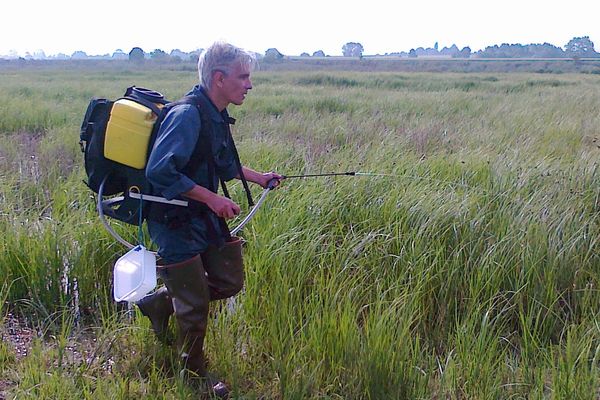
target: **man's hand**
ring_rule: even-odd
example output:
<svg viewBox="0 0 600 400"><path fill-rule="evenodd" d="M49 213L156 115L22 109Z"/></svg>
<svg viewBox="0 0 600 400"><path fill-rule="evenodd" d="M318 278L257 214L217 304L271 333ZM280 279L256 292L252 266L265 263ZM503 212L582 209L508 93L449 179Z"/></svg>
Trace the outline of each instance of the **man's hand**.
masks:
<svg viewBox="0 0 600 400"><path fill-rule="evenodd" d="M229 219L233 218L238 215L241 211L240 207L236 203L229 199L225 197L216 195L210 197L205 203L216 215L222 218Z"/></svg>
<svg viewBox="0 0 600 400"><path fill-rule="evenodd" d="M283 178L282 176L274 172L267 172L269 173L265 173L261 174L260 182L256 182L264 188L268 187L270 182L273 181L272 186L272 188L278 187L280 183L280 182Z"/></svg>
<svg viewBox="0 0 600 400"><path fill-rule="evenodd" d="M231 200L225 197L223 197L199 185L195 185L190 191L183 193L186 197L206 204L217 216L224 218L230 219L238 215L241 211L239 206Z"/></svg>

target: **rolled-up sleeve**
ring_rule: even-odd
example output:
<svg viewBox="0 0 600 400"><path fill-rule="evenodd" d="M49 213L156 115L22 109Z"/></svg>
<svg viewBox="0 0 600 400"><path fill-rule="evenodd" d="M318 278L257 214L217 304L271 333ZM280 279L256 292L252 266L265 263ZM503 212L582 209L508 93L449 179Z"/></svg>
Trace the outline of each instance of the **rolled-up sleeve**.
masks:
<svg viewBox="0 0 600 400"><path fill-rule="evenodd" d="M181 172L188 163L196 145L201 125L200 115L194 107L186 104L177 106L169 111L162 123L146 168L146 177L153 186L153 192L169 199L173 199L190 190L195 186L195 182L187 176Z"/></svg>

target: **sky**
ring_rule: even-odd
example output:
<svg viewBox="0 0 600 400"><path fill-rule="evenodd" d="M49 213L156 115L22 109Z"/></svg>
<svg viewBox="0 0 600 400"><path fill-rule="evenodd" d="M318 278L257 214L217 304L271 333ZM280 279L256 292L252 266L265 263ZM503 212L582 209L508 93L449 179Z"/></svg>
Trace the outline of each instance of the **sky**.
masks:
<svg viewBox="0 0 600 400"><path fill-rule="evenodd" d="M63 53L69 55L80 49L90 55L112 54L118 48L127 53L136 46L147 52L159 49L169 52L175 48L187 52L208 46L215 41L224 40L242 48L262 54L269 48L277 48L283 55L298 55L322 50L329 56L341 55L343 44L356 41L363 45L365 55L381 54L404 51L420 47L433 47L437 41L439 49L455 44L460 48L467 46L476 51L492 45L506 43L514 44L547 43L562 47L573 37L588 36L595 44L595 49L600 52L600 24L598 20L600 2L596 0L571 0L562 2L542 0L454 0L450 1L416 0L306 0L294 2L283 0L224 1L188 0L104 0L100 1L78 0L4 0L0 17L0 55L24 55L43 50L47 56Z"/></svg>

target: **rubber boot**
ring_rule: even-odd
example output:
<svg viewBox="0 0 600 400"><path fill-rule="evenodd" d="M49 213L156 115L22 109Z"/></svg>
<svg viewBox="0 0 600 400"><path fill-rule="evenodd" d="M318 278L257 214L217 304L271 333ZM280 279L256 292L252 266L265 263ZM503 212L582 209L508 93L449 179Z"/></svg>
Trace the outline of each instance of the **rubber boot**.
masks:
<svg viewBox="0 0 600 400"><path fill-rule="evenodd" d="M173 301L174 313L178 326L178 341L182 363L186 374L191 377L197 377L206 383L211 395L225 398L229 392L223 382L208 377L203 349L204 338L206 334L209 304L210 299L207 276L200 255L179 263L158 267L159 274L163 280Z"/></svg>
<svg viewBox="0 0 600 400"><path fill-rule="evenodd" d="M172 300L168 292L166 287L163 286L153 293L146 296L136 303L142 314L149 318L151 322L152 328L159 341L166 343L170 343L171 341L168 328L169 320L174 311Z"/></svg>
<svg viewBox="0 0 600 400"><path fill-rule="evenodd" d="M202 261L207 274L210 298L210 300L218 300L228 298L235 295L243 288L244 278L244 273L242 251L242 239L234 236L220 248L210 245L202 255Z"/></svg>

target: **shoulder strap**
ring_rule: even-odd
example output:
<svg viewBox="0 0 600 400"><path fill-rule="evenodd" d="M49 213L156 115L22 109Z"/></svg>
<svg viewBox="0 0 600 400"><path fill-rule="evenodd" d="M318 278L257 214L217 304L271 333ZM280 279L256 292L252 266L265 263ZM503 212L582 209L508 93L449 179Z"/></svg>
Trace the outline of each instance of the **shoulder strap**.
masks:
<svg viewBox="0 0 600 400"><path fill-rule="evenodd" d="M243 186L247 197L248 203L251 208L254 204L248 184L244 174L243 170L237 149L235 145L231 131L230 125L235 124L235 119L230 117L226 123L226 128L229 139L232 144L232 149L234 157Z"/></svg>
<svg viewBox="0 0 600 400"><path fill-rule="evenodd" d="M186 169L191 170L197 169L202 158L207 160L210 178L211 183L215 172L215 166L214 159L211 152L212 146L209 134L200 135L193 153L195 156L192 157ZM201 121L202 131L208 133L212 126L212 122L207 110L210 105L200 96L185 96L181 101L182 103L195 105L200 115ZM241 180L244 187L248 203L251 208L254 204L250 190L246 179L244 175L240 159L231 132L229 124L236 122L232 117L226 123L226 127L228 138L231 144L235 162ZM230 197L224 180L220 179L223 192L226 197Z"/></svg>
<svg viewBox="0 0 600 400"><path fill-rule="evenodd" d="M193 171L197 169L204 158L208 164L209 174L209 181L212 182L214 174L214 159L211 153L212 144L208 133L210 132L212 125L210 118L204 106L200 106L201 99L197 96L189 95L191 96L186 96L180 100L180 103L185 104L189 104L195 106L199 113L201 121L201 130L193 152L186 168L189 171Z"/></svg>

